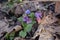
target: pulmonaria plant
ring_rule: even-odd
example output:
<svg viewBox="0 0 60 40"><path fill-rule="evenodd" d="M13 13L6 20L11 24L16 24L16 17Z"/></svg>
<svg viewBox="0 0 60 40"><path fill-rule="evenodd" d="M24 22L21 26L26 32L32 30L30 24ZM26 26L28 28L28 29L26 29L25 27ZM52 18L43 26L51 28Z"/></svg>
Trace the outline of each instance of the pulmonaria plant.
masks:
<svg viewBox="0 0 60 40"><path fill-rule="evenodd" d="M35 15L36 19L39 25L40 21L41 23L42 13L40 12L36 12Z"/></svg>
<svg viewBox="0 0 60 40"><path fill-rule="evenodd" d="M25 37L26 36L28 32L30 32L34 23L36 23L36 21L34 19L34 13L30 13L30 11L28 9L24 15L23 13L23 16L17 19L21 22L21 23L23 27L23 31L22 29L19 33L19 36L23 37L24 39ZM28 15L27 16L27 14L28 14Z"/></svg>

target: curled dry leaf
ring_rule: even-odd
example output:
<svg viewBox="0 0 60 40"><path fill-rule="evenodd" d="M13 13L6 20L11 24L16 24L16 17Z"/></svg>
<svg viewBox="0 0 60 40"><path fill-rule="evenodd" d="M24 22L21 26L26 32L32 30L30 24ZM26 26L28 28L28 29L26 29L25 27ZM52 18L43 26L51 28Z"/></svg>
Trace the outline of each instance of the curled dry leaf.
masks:
<svg viewBox="0 0 60 40"><path fill-rule="evenodd" d="M22 29L22 27L18 25L16 25L13 29L16 31L18 31Z"/></svg>
<svg viewBox="0 0 60 40"><path fill-rule="evenodd" d="M8 28L6 29L8 29L7 32L9 33L13 31L17 32L18 31L22 29L23 28L19 25L16 25L16 26Z"/></svg>

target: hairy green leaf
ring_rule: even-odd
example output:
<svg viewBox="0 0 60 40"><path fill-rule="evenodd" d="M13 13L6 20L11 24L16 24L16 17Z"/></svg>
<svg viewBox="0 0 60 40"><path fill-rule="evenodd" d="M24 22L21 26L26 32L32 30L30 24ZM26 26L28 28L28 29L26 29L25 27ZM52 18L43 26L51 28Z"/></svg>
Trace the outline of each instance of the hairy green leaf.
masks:
<svg viewBox="0 0 60 40"><path fill-rule="evenodd" d="M9 33L11 34L7 33L5 36L6 40L13 40L15 35L15 32Z"/></svg>
<svg viewBox="0 0 60 40"><path fill-rule="evenodd" d="M27 34L25 31L24 31L20 31L19 34L19 36L23 37L24 39Z"/></svg>
<svg viewBox="0 0 60 40"><path fill-rule="evenodd" d="M32 21L32 24L36 23L36 21Z"/></svg>
<svg viewBox="0 0 60 40"><path fill-rule="evenodd" d="M15 36L15 32L11 32L13 33L9 33L11 34L8 36L13 37Z"/></svg>
<svg viewBox="0 0 60 40"><path fill-rule="evenodd" d="M35 17L33 12L31 13L27 16L31 17L32 20L34 20L34 16Z"/></svg>
<svg viewBox="0 0 60 40"><path fill-rule="evenodd" d="M9 40L9 34L8 32L5 36L6 40Z"/></svg>
<svg viewBox="0 0 60 40"><path fill-rule="evenodd" d="M24 31L29 32L31 31L32 27L33 24L27 24L27 27L24 28Z"/></svg>
<svg viewBox="0 0 60 40"><path fill-rule="evenodd" d="M21 16L20 18L19 16L18 21L22 22L23 20Z"/></svg>
<svg viewBox="0 0 60 40"><path fill-rule="evenodd" d="M24 28L28 25L24 22L22 22L23 29Z"/></svg>
<svg viewBox="0 0 60 40"><path fill-rule="evenodd" d="M15 35L15 32L12 32L12 34L11 32L9 36L10 40L13 40Z"/></svg>

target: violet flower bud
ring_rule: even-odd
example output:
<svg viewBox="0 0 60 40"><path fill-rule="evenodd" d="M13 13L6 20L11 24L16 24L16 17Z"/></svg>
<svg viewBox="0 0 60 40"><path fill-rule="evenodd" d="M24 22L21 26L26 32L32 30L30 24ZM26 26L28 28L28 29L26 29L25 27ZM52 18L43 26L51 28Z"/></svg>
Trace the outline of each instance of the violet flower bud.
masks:
<svg viewBox="0 0 60 40"><path fill-rule="evenodd" d="M26 10L25 12L26 14L30 14L31 13L30 10Z"/></svg>

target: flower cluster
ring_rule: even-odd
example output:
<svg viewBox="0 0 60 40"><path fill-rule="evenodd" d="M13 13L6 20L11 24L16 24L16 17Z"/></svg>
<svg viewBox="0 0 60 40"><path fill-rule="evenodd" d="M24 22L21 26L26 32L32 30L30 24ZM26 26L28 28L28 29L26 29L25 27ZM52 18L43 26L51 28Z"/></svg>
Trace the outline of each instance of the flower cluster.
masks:
<svg viewBox="0 0 60 40"><path fill-rule="evenodd" d="M40 12L36 12L35 15L36 18L41 18L42 17L42 13Z"/></svg>
<svg viewBox="0 0 60 40"><path fill-rule="evenodd" d="M40 21L41 23L42 13L40 12L36 12L35 15L36 19L39 25Z"/></svg>
<svg viewBox="0 0 60 40"><path fill-rule="evenodd" d="M40 23L42 17L42 13L41 12L37 12L34 14L38 23ZM28 16L24 16L23 18L23 22L24 21L27 23L31 23L31 19L29 18L28 17ZM25 13L26 15L29 14L27 15L31 14L31 11L30 10L26 10Z"/></svg>

